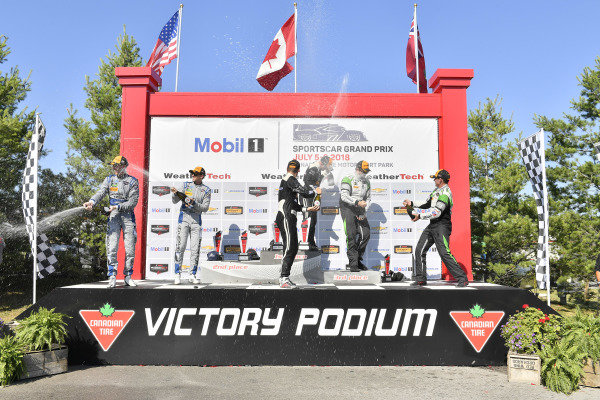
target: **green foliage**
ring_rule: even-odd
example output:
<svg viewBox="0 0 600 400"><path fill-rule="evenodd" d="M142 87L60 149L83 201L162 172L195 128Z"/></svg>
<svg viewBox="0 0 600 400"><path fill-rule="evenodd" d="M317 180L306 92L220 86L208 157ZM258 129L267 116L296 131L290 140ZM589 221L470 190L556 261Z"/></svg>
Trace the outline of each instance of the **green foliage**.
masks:
<svg viewBox="0 0 600 400"><path fill-rule="evenodd" d="M539 354L547 348L553 347L560 338L562 330L562 320L555 315L546 315L540 309L523 305L524 310L518 312L512 315L508 320L501 328L501 336L505 339L505 344L510 350L527 354Z"/></svg>
<svg viewBox="0 0 600 400"><path fill-rule="evenodd" d="M87 96L85 106L91 118L86 119L78 115L78 111L71 107L64 125L68 133L68 153L66 161L72 184L74 201L79 205L88 200L104 179L111 172L107 162L119 154L121 121L121 98L122 90L115 75L115 67L142 66L142 60L136 40L125 32L118 37L115 52L109 51L106 57L102 59L95 80L87 76L84 90ZM105 218L99 214L87 214L78 236L79 240L94 261L94 267L101 268L106 264L105 245Z"/></svg>
<svg viewBox="0 0 600 400"><path fill-rule="evenodd" d="M63 344L67 333L65 318L72 318L64 314L54 312L54 308L50 310L42 307L37 312L33 312L30 316L22 320L17 332L17 337L21 342L25 346L31 350L52 350L52 344Z"/></svg>
<svg viewBox="0 0 600 400"><path fill-rule="evenodd" d="M526 275L522 270L530 266L527 262L535 253L535 245L537 230L534 202L521 194L528 180L524 168L518 157L518 151L515 143L507 138L514 132L514 124L503 117L500 98L492 100L488 98L484 104L479 104L477 109L470 111L468 118L470 128L469 135L469 159L471 194L471 219L474 269L496 282L517 286Z"/></svg>
<svg viewBox="0 0 600 400"><path fill-rule="evenodd" d="M574 316L565 319L564 332L564 340L569 347L577 348L578 353L582 354L584 358L590 358L595 361L600 360L600 317L596 317L592 315L584 313L578 308Z"/></svg>
<svg viewBox="0 0 600 400"><path fill-rule="evenodd" d="M25 372L25 367L23 361L24 352L20 343L14 336L8 336L0 339L0 386L4 386L8 385L20 377Z"/></svg>
<svg viewBox="0 0 600 400"><path fill-rule="evenodd" d="M583 354L578 347L571 346L569 342L564 339L560 339L554 346L547 346L542 350L540 355L542 363L541 368L541 376L543 384L549 389L553 391L569 394L578 389L580 379L582 375L583 367L581 362Z"/></svg>

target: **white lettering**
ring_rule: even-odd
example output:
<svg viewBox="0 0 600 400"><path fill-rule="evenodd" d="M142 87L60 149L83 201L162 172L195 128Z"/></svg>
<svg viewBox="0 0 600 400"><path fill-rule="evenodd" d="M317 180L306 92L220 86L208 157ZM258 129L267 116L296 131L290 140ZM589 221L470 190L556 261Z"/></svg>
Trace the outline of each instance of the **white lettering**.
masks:
<svg viewBox="0 0 600 400"><path fill-rule="evenodd" d="M315 308L302 308L298 322L295 335L300 336L302 332L304 325L316 325L318 321L320 313L319 309Z"/></svg>
<svg viewBox="0 0 600 400"><path fill-rule="evenodd" d="M197 308L180 308L175 325L174 334L178 336L191 336L192 328L181 328L182 321L184 316L189 315L195 315Z"/></svg>

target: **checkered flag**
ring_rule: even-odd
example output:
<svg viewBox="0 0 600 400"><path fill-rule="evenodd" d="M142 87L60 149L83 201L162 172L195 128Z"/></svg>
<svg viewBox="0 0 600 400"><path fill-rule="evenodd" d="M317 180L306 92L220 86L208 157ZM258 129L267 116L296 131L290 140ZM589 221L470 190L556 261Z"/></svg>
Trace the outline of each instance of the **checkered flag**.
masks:
<svg viewBox="0 0 600 400"><path fill-rule="evenodd" d="M549 282L549 262L548 239L548 203L546 185L544 138L543 129L539 132L519 142L519 149L532 185L538 216L538 238L536 268L536 280L540 289L546 289Z"/></svg>
<svg viewBox="0 0 600 400"><path fill-rule="evenodd" d="M47 236L44 234L39 234L37 242L37 274L40 280L42 279L50 274L55 271L55 267L57 264L57 260L54 253L53 249L49 245Z"/></svg>
<svg viewBox="0 0 600 400"><path fill-rule="evenodd" d="M39 154L43 146L43 142L47 131L37 113L36 118L35 128L32 136L25 168L23 174L22 187L22 203L25 222L26 227L31 245L32 253L37 256L41 253L43 255L44 265L38 258L37 268L38 277L42 278L53 272L56 259L52 250L47 244L47 238L44 234L36 237L37 229L37 195L38 163ZM41 236L44 239L40 240Z"/></svg>

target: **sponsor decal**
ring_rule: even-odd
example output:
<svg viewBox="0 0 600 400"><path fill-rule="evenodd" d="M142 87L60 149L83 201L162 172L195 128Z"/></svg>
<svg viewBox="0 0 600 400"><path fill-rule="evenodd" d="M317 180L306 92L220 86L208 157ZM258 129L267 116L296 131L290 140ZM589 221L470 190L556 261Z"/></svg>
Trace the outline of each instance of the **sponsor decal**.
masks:
<svg viewBox="0 0 600 400"><path fill-rule="evenodd" d="M375 187L376 188L372 188L371 190L374 195L385 195L387 193L387 189L383 188Z"/></svg>
<svg viewBox="0 0 600 400"><path fill-rule="evenodd" d="M295 256L295 260L303 260L307 259L307 255L303 254L298 254ZM283 255L281 254L276 253L274 256L275 261L276 260L280 260L283 259Z"/></svg>
<svg viewBox="0 0 600 400"><path fill-rule="evenodd" d="M164 172L163 175L165 180L180 179L185 179L187 180L191 179L191 175L188 173L182 173ZM205 179L213 180L211 179L227 180L231 179L231 175L226 173L224 174L219 174L207 173ZM217 190L215 193L219 192Z"/></svg>
<svg viewBox="0 0 600 400"><path fill-rule="evenodd" d="M487 311L476 303L469 311L451 311L450 316L456 324L477 353L481 351L493 333L499 325L505 313L502 311Z"/></svg>
<svg viewBox="0 0 600 400"><path fill-rule="evenodd" d="M224 210L224 213L227 215L239 215L243 214L243 207L239 206L226 206Z"/></svg>
<svg viewBox="0 0 600 400"><path fill-rule="evenodd" d="M247 151L245 151L244 142L244 138L223 138L222 141L216 140L212 140L209 138L195 138L194 143L194 152L210 152L217 153L221 152L226 153L242 153L246 152L251 153L264 153L264 138L248 138L248 146Z"/></svg>
<svg viewBox="0 0 600 400"><path fill-rule="evenodd" d="M265 225L249 225L248 229L250 233L251 233L255 235L259 235L263 234L267 232L267 226Z"/></svg>
<svg viewBox="0 0 600 400"><path fill-rule="evenodd" d="M152 213L170 213L172 209L163 207L152 207L151 210Z"/></svg>
<svg viewBox="0 0 600 400"><path fill-rule="evenodd" d="M153 186L152 189L152 193L158 195L158 196L162 196L166 195L170 193L170 187L168 186Z"/></svg>
<svg viewBox="0 0 600 400"><path fill-rule="evenodd" d="M245 189L228 189L227 188L226 193L244 193L245 191Z"/></svg>
<svg viewBox="0 0 600 400"><path fill-rule="evenodd" d="M371 227L371 234L376 235L380 235L387 234L388 232L388 228L383 226L374 226L376 227Z"/></svg>
<svg viewBox="0 0 600 400"><path fill-rule="evenodd" d="M165 263L151 263L150 266L150 271L158 274L163 273L168 271L169 264Z"/></svg>
<svg viewBox="0 0 600 400"><path fill-rule="evenodd" d="M108 351L117 338L124 329L135 313L133 310L115 310L108 302L97 310L81 310L78 312L104 351Z"/></svg>
<svg viewBox="0 0 600 400"><path fill-rule="evenodd" d="M266 209L259 209L249 208L248 210L248 214L264 214L268 213L268 210Z"/></svg>
<svg viewBox="0 0 600 400"><path fill-rule="evenodd" d="M399 254L405 254L412 253L413 251L413 247L410 245L395 245L394 248L394 253Z"/></svg>
<svg viewBox="0 0 600 400"><path fill-rule="evenodd" d="M167 252L169 251L169 247L161 246L150 246L150 251L155 252Z"/></svg>
<svg viewBox="0 0 600 400"><path fill-rule="evenodd" d="M215 232L219 231L219 228L217 227L208 227L204 228L203 226L202 231L206 233Z"/></svg>
<svg viewBox="0 0 600 400"><path fill-rule="evenodd" d="M339 254L340 252L340 246L334 245L324 245L320 247L323 254Z"/></svg>
<svg viewBox="0 0 600 400"><path fill-rule="evenodd" d="M268 193L268 188L266 187L249 187L248 192L249 194L257 197L265 195Z"/></svg>
<svg viewBox="0 0 600 400"><path fill-rule="evenodd" d="M410 233L412 232L412 228L406 227L395 227L397 228L393 228L393 232L396 233Z"/></svg>
<svg viewBox="0 0 600 400"><path fill-rule="evenodd" d="M215 249L215 247L211 245L206 245L208 246L203 246L202 245L201 250L204 250L211 251Z"/></svg>
<svg viewBox="0 0 600 400"><path fill-rule="evenodd" d="M301 309L296 321L291 322L296 336L316 335L323 337L341 336L346 337L374 336L379 337L389 337L400 336L404 337L433 336L437 318L437 309L404 309L328 308L320 309L311 307ZM181 308L164 307L159 312L145 307L145 317L148 336L238 336L253 335L273 337L279 334L286 308L240 308L236 307L220 308L191 307ZM190 321L201 318L202 324L195 324ZM194 326L202 326L194 333ZM354 323L343 323L350 320Z"/></svg>
<svg viewBox="0 0 600 400"><path fill-rule="evenodd" d="M394 207L394 215L408 215L406 208L407 207Z"/></svg>
<svg viewBox="0 0 600 400"><path fill-rule="evenodd" d="M159 225L151 225L151 232L157 234L157 235L161 235L169 232L170 228L171 227L167 224L163 224Z"/></svg>
<svg viewBox="0 0 600 400"><path fill-rule="evenodd" d="M324 215L338 215L339 213L339 207L333 206L323 206L325 207L321 207L321 214Z"/></svg>
<svg viewBox="0 0 600 400"><path fill-rule="evenodd" d="M248 138L248 152L251 153L264 153L264 143L265 139L263 138Z"/></svg>
<svg viewBox="0 0 600 400"><path fill-rule="evenodd" d="M341 230L341 228L321 228L320 231L323 232L329 232L333 233L336 232L340 232Z"/></svg>
<svg viewBox="0 0 600 400"><path fill-rule="evenodd" d="M218 215L218 208L213 207L209 207L209 208L206 213L203 214L207 215Z"/></svg>
<svg viewBox="0 0 600 400"><path fill-rule="evenodd" d="M239 244L235 245L225 245L224 248L224 253L227 254L237 254L241 252L241 248Z"/></svg>
<svg viewBox="0 0 600 400"><path fill-rule="evenodd" d="M310 142L357 142L368 141L363 132L354 130L347 130L343 127L337 124L294 124L293 129L293 141Z"/></svg>
<svg viewBox="0 0 600 400"><path fill-rule="evenodd" d="M411 194L412 192L412 190L410 189L395 189L391 192L395 195L400 195Z"/></svg>

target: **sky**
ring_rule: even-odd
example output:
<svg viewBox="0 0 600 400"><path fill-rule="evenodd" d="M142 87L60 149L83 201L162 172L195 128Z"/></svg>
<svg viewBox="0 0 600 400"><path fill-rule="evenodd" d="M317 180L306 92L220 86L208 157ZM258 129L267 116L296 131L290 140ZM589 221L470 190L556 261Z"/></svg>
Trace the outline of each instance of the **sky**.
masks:
<svg viewBox="0 0 600 400"><path fill-rule="evenodd" d="M579 95L578 77L586 66L593 66L600 52L599 1L445 1L421 0L418 4L418 19L428 78L439 68L473 68L475 76L467 92L468 110L474 109L488 98L502 97L503 114L515 123L516 133L531 134L537 130L531 118L536 114L558 117L569 110L571 99ZM64 173L67 134L63 125L70 103L86 118L84 85L86 76L94 78L101 60L113 49L124 27L137 41L145 62L151 53L161 29L177 9L181 1L165 0L41 1L3 1L0 17L0 35L7 35L12 52L0 67L2 74L18 64L23 77L30 76L32 90L22 105L40 112L47 129L45 148L51 153L39 162L42 167ZM297 66L298 92L329 93L415 93L415 85L406 76L405 55L414 1L386 0L298 0L298 47ZM293 1L272 0L186 1L183 8L179 82L179 92L264 92L255 79L257 71L277 31L293 12ZM174 91L176 66L174 61L164 69L162 91ZM279 83L274 92L293 92L294 79L291 73Z"/></svg>

